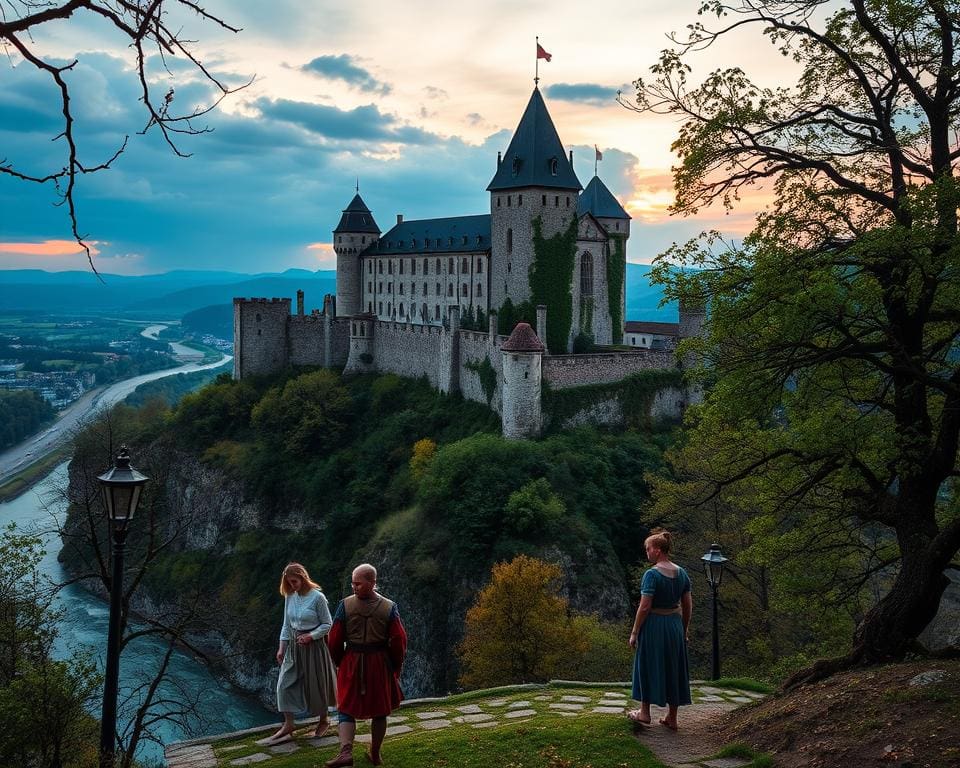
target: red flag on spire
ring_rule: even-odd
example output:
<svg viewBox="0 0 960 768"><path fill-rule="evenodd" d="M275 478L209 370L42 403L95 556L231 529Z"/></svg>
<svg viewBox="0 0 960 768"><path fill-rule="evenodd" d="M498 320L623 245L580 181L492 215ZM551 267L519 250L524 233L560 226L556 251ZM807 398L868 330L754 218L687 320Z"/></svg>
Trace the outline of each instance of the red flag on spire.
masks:
<svg viewBox="0 0 960 768"><path fill-rule="evenodd" d="M545 50L538 42L537 44L537 59L544 59L549 62L551 61L552 55Z"/></svg>
<svg viewBox="0 0 960 768"><path fill-rule="evenodd" d="M598 148L596 144L595 147L595 160L597 161L601 161L603 156L602 157L602 153Z"/></svg>

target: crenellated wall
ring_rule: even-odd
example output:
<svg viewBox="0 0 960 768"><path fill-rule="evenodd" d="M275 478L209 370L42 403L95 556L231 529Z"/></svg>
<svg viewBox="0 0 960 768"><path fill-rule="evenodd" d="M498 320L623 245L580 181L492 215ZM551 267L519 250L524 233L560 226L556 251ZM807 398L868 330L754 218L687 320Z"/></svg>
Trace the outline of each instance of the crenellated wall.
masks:
<svg viewBox="0 0 960 768"><path fill-rule="evenodd" d="M440 326L381 321L373 323L373 354L377 370L412 378L426 377L432 386L440 388L443 364L443 349L446 339L451 333Z"/></svg>

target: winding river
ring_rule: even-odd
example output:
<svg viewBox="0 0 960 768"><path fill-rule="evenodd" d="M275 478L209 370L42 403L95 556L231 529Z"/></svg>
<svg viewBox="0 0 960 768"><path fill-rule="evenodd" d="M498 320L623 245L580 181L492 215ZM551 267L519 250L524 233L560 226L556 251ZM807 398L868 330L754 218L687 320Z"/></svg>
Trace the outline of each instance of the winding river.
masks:
<svg viewBox="0 0 960 768"><path fill-rule="evenodd" d="M253 700L214 678L203 664L192 656L178 651L173 658L168 675L169 681L160 696L173 702L182 701L186 695L199 697L198 716L191 717L187 730L163 720L156 728L156 735L165 743L195 736L241 729L274 721L278 718ZM66 658L77 651L91 653L102 667L107 635L108 604L76 585L70 585L59 592L57 602L64 616L55 650L57 658ZM67 483L67 461L58 466L31 490L12 500L0 504L0 526L16 523L19 530L51 530L51 515L63 520L65 506L53 491ZM126 648L121 661L120 680L122 697L124 688L135 684L139 675L155 669L160 655L165 649L161 641L151 638L141 638ZM113 385L89 400L86 409L75 415L77 420L100 407L112 405L134 389L137 384L174 374L219 366L229 361L229 357L212 365L189 365L153 373ZM41 564L42 572L55 583L62 583L66 577L56 557L60 547L53 534L46 534L46 553ZM163 762L162 746L149 742L141 742L137 759L154 764ZM31 460L51 450L49 445L45 450L31 449ZM99 717L99 701L93 714Z"/></svg>

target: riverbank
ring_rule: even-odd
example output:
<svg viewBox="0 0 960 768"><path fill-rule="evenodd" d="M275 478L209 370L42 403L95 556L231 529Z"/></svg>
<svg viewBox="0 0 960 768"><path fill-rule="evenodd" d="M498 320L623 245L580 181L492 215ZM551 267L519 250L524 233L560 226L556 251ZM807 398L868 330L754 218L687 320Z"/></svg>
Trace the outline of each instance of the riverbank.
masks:
<svg viewBox="0 0 960 768"><path fill-rule="evenodd" d="M0 503L12 500L28 491L44 480L53 470L59 464L69 457L71 450L70 445L65 445L55 449L38 460L10 477L0 485Z"/></svg>

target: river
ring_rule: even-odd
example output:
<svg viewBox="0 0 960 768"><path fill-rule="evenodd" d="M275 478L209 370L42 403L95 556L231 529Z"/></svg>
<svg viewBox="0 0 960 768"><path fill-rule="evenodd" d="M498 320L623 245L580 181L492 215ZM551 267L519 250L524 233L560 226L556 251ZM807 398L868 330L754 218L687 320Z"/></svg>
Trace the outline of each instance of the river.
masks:
<svg viewBox="0 0 960 768"><path fill-rule="evenodd" d="M184 691L201 697L204 723L195 717L190 724L190 733L164 720L157 727L157 734L164 743L200 735L236 730L276 721L277 715L269 712L253 700L214 678L203 664L192 656L178 651L172 661L169 674L170 682L162 693L175 701L182 700ZM107 634L108 604L76 585L71 585L60 591L57 600L65 615L55 649L57 658L66 658L78 650L90 650L102 666ZM58 466L34 488L11 501L0 503L0 527L15 522L20 530L51 530L51 514L62 520L66 509L51 491L67 483L67 461ZM122 658L120 675L121 687L134 683L136 674L153 669L164 645L154 638L141 638L126 648ZM66 577L56 557L61 545L50 533L41 566L43 573L56 583L62 583ZM129 382L119 382L100 393L95 403L89 403L87 411L117 402L134 388ZM163 761L162 746L142 741L138 754L138 759L159 763ZM188 365L135 378L138 383L177 373L222 365L230 358L209 366ZM99 703L95 715L99 717Z"/></svg>

